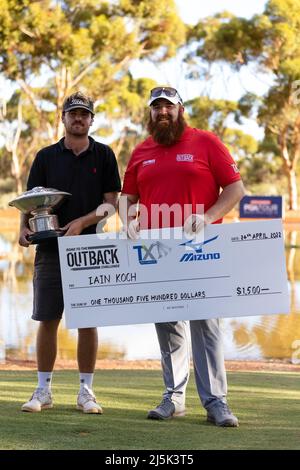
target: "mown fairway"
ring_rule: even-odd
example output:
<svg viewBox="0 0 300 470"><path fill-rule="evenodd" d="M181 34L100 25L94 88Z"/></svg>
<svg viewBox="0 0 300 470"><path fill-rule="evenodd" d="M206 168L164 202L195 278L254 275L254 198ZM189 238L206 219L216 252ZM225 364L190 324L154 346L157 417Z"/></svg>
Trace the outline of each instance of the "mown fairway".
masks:
<svg viewBox="0 0 300 470"><path fill-rule="evenodd" d="M55 408L38 413L24 413L20 411L21 404L27 400L35 387L36 377L34 372L0 371L0 449L92 449L119 450L126 449L171 450L223 449L300 449L300 378L297 373L281 372L228 372L229 392L229 405L240 420L240 428L218 428L206 422L205 411L199 403L192 376L188 388L187 417L161 422L146 420L146 412L159 402L162 389L161 375L159 371L139 370L107 370L97 371L93 388L104 409L104 415L84 415L75 409L78 378L76 371L60 371L55 373L53 388Z"/></svg>

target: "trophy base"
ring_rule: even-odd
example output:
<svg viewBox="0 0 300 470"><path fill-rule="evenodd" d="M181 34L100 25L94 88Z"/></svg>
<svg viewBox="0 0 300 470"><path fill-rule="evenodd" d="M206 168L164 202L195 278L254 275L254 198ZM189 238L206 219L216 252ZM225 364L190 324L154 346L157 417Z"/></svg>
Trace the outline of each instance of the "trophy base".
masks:
<svg viewBox="0 0 300 470"><path fill-rule="evenodd" d="M49 230L45 231L37 232L27 237L31 244L38 244L49 241L49 239L57 238L58 237L63 236L66 232L63 230Z"/></svg>

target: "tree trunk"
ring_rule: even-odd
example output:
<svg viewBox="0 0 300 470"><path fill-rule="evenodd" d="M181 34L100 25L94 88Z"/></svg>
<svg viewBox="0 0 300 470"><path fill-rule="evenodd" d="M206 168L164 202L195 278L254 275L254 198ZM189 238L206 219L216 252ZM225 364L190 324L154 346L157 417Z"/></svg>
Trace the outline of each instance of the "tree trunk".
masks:
<svg viewBox="0 0 300 470"><path fill-rule="evenodd" d="M16 184L16 188L17 192L18 195L22 193L22 184L21 173L20 164L16 149L13 149L12 152L12 175L14 176Z"/></svg>
<svg viewBox="0 0 300 470"><path fill-rule="evenodd" d="M298 208L298 194L297 185L296 174L295 170L291 169L289 169L287 174L288 178L288 194L289 198L288 209L291 210L297 210Z"/></svg>
<svg viewBox="0 0 300 470"><path fill-rule="evenodd" d="M19 196L23 191L22 181L20 176L16 179L17 193Z"/></svg>
<svg viewBox="0 0 300 470"><path fill-rule="evenodd" d="M292 284L295 280L295 261L297 241L297 231L293 230L294 231L288 232L286 234L286 238L287 248L288 248L286 257L287 261L287 268L288 278L291 282Z"/></svg>
<svg viewBox="0 0 300 470"><path fill-rule="evenodd" d="M294 152L293 158L290 156L287 144L287 127L285 127L278 137L279 144L281 156L284 162L284 165L286 172L288 180L288 210L297 210L298 206L297 195L297 190L296 169L297 161L299 157L298 148Z"/></svg>
<svg viewBox="0 0 300 470"><path fill-rule="evenodd" d="M21 98L18 104L18 112L17 127L15 133L11 137L8 133L5 144L7 151L11 153L12 157L11 164L11 173L15 180L16 184L16 189L18 194L22 193L22 165L19 157L20 151L19 153L19 148L20 138L22 130L22 109Z"/></svg>

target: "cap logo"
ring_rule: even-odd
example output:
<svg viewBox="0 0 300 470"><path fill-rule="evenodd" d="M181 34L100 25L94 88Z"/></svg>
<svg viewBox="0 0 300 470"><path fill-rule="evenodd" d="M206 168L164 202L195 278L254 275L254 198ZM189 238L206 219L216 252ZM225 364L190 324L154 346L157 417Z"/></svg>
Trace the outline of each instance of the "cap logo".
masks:
<svg viewBox="0 0 300 470"><path fill-rule="evenodd" d="M84 105L88 106L83 100L77 99L72 99L71 104L72 105Z"/></svg>

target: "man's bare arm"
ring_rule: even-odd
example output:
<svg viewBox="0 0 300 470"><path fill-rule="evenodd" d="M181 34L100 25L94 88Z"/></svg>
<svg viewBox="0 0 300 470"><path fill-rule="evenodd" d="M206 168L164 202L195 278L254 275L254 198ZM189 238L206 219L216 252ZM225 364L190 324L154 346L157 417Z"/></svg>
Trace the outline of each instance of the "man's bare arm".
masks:
<svg viewBox="0 0 300 470"><path fill-rule="evenodd" d="M245 194L245 189L243 184L241 180L230 184L224 188L215 204L211 207L207 211L204 216L205 224L210 224L223 217L240 201Z"/></svg>
<svg viewBox="0 0 300 470"><path fill-rule="evenodd" d="M131 221L135 219L136 219L136 211L130 211L130 208L137 203L139 198L138 195L124 194L120 197L118 208L120 217L124 226L128 226Z"/></svg>
<svg viewBox="0 0 300 470"><path fill-rule="evenodd" d="M120 217L123 225L123 229L131 239L135 240L135 239L139 238L140 225L137 218L137 214L136 205L139 199L138 195L123 194L120 198L118 208Z"/></svg>

